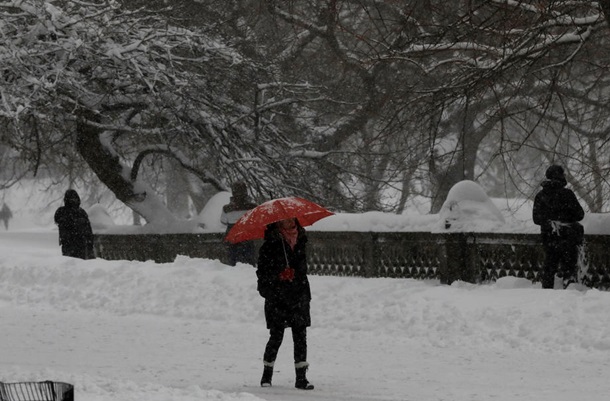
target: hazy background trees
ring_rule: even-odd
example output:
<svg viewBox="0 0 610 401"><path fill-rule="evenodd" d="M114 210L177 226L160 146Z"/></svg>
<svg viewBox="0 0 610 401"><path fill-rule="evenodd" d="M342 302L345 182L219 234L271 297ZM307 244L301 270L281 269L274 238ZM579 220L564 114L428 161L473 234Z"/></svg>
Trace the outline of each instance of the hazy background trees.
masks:
<svg viewBox="0 0 610 401"><path fill-rule="evenodd" d="M569 169L571 183L592 212L607 211L608 187L608 27L598 3L586 1L453 1L310 0L294 1L252 0L182 0L173 2L115 1L77 2L32 0L0 4L3 15L0 29L6 44L0 44L2 81L2 163L7 166L16 161L20 168L2 178L8 184L26 172L47 175L92 183L92 172L123 201L151 221L165 203L174 215L185 216L188 204L200 209L210 195L238 179L246 181L259 201L289 193L304 196L344 211L383 210L401 212L415 195L431 198L432 212L437 212L452 185L463 178L479 181L493 197L532 197L548 163L561 163ZM153 192L161 196L155 207L145 206Z"/></svg>
<svg viewBox="0 0 610 401"><path fill-rule="evenodd" d="M607 61L607 28L596 2L565 2L443 1L323 1L275 1L225 2L200 2L210 7L209 16L228 22L222 26L224 34L236 39L236 46L275 68L277 80L315 84L329 101L301 103L301 129L309 131L314 147L320 151L333 150L334 169L326 187L346 195L341 204L359 210L402 209L404 198L395 196L390 204L382 197L394 188L402 195L424 195L432 198L432 211L438 211L450 187L461 179L478 180L495 196L529 197L536 191L546 165L553 162L565 164L573 174L572 184L578 186L591 211L602 211L608 189L601 169L596 150L605 143L605 68ZM594 202L592 191L600 194Z"/></svg>

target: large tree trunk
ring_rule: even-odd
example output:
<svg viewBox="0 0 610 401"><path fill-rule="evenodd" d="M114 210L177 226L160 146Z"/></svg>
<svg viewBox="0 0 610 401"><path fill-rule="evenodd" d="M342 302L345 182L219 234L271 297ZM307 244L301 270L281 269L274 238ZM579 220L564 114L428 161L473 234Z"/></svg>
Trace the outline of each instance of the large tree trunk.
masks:
<svg viewBox="0 0 610 401"><path fill-rule="evenodd" d="M82 115L83 118L78 120L76 128L77 132L76 146L78 151L85 161L97 176L115 195L118 199L126 204L137 202L138 197L135 192L133 183L124 177L129 177L129 174L124 174L122 165L119 160L119 157L111 152L111 150L104 146L100 140L101 131L96 128L86 123L86 120L97 122L97 118L93 112L83 110Z"/></svg>
<svg viewBox="0 0 610 401"><path fill-rule="evenodd" d="M190 231L195 224L188 225L174 217L164 204L152 190L142 183L131 179L131 169L120 162L119 158L112 149L102 142L100 136L104 133L92 124L88 124L87 120L98 123L95 113L85 109L81 114L76 126L77 136L76 143L78 151L92 170L100 180L104 184L114 193L117 198L145 219L148 223L160 227L163 231L170 232Z"/></svg>
<svg viewBox="0 0 610 401"><path fill-rule="evenodd" d="M438 214L445 201L450 190L457 182L467 179L473 179L466 176L464 167L459 162L450 165L445 169L432 173L432 181L434 190L432 200L430 214ZM456 151L456 153L461 153L461 151Z"/></svg>
<svg viewBox="0 0 610 401"><path fill-rule="evenodd" d="M434 158L430 162L430 166L431 180L434 188L431 209L431 213L438 213L446 199L449 192L454 185L460 181L465 180L474 180L474 173L477 157L479 147L482 140L485 136L481 131L477 132L474 128L473 124L470 123L461 128L466 131L460 135L456 148L451 156L451 162L446 166L437 166Z"/></svg>
<svg viewBox="0 0 610 401"><path fill-rule="evenodd" d="M185 171L181 167L180 163L172 159L168 159L165 163L166 175L166 203L170 211L176 215L186 218L190 217L189 202L189 187L188 178L184 175Z"/></svg>

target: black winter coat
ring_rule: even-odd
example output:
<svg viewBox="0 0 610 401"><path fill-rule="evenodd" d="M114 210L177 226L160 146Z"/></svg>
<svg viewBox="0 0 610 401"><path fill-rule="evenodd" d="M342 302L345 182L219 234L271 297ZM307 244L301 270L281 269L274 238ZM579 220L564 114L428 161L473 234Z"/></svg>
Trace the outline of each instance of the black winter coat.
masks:
<svg viewBox="0 0 610 401"><path fill-rule="evenodd" d="M292 250L274 225L266 230L264 242L260 249L257 268L258 290L261 296L265 298L265 315L267 328L282 327L306 327L311 325L310 312L311 291L307 275L306 245L307 241L305 231L302 227L298 227L299 232L297 242ZM288 265L295 270L294 279L290 281L280 281L280 274Z"/></svg>
<svg viewBox="0 0 610 401"><path fill-rule="evenodd" d="M76 191L68 190L64 198L65 205L58 208L54 216L54 220L59 229L59 239L63 255L85 259L90 259L94 258L93 245L93 233L87 213L80 206L80 199Z"/></svg>
<svg viewBox="0 0 610 401"><path fill-rule="evenodd" d="M565 188L565 182L554 180L545 180L542 184L542 189L535 197L533 208L533 219L534 223L541 226L541 233L544 242L559 240L569 240L573 242L577 242L582 241L582 226L575 224L584 218L584 212L574 193L569 189ZM564 232L558 237L558 233L553 233L552 221L570 224L572 227L566 227Z"/></svg>

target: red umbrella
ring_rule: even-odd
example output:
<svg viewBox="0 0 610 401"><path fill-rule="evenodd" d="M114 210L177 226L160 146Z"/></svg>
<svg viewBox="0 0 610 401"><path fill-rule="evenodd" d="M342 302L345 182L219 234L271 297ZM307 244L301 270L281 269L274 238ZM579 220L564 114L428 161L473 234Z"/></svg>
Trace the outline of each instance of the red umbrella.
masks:
<svg viewBox="0 0 610 401"><path fill-rule="evenodd" d="M264 238L264 233L267 225L282 220L292 218L297 218L301 226L308 226L323 218L335 214L315 203L298 197L286 197L268 201L250 210L241 217L235 224L228 233L225 240L232 243L236 243L249 240Z"/></svg>

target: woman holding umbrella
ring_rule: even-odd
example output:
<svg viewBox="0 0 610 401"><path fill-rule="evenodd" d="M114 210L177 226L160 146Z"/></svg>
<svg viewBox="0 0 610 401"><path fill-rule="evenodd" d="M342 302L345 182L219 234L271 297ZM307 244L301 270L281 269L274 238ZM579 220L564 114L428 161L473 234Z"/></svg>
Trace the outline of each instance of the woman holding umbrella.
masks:
<svg viewBox="0 0 610 401"><path fill-rule="evenodd" d="M291 327L294 345L294 357L296 377L295 387L299 389L310 390L315 387L306 379L306 372L309 365L307 361L307 327L311 325L310 314L311 293L307 275L306 247L307 237L305 231L296 218L289 218L267 225L264 237L264 242L259 252L257 275L258 279L258 290L261 296L265 298L265 304L264 308L266 324L270 334L264 353L264 371L261 380L261 387L271 386L274 363L283 340L285 328Z"/></svg>
<svg viewBox="0 0 610 401"><path fill-rule="evenodd" d="M227 233L226 240L231 243L263 238L264 241L260 249L257 267L258 289L261 296L265 298L265 318L270 334L264 353L264 370L260 386L271 386L274 363L283 339L285 328L290 327L292 331L296 377L295 388L311 390L315 387L306 379L306 372L309 365L307 361L307 344L306 331L310 323L310 309L311 293L307 273L306 247L307 237L303 226L308 226L334 213L311 201L297 197L285 197L267 201L244 214Z"/></svg>

